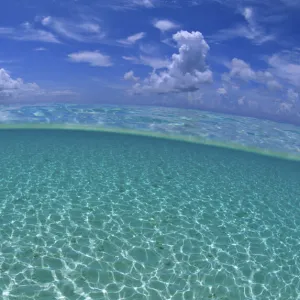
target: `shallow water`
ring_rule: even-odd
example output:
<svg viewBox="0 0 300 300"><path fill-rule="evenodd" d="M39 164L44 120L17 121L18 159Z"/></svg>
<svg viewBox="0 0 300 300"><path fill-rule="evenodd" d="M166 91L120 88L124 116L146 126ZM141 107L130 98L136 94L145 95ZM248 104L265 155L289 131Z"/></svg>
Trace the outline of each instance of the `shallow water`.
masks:
<svg viewBox="0 0 300 300"><path fill-rule="evenodd" d="M296 300L300 292L300 244L299 240L300 224L300 163L272 158L244 152L168 140L145 137L96 132L41 130L0 130L0 271L0 294L5 299L174 299L211 299L226 300L249 299Z"/></svg>
<svg viewBox="0 0 300 300"><path fill-rule="evenodd" d="M294 125L274 122L266 120L237 116L207 112L199 110L165 107L116 105L90 104L40 104L38 105L25 105L0 106L0 125L11 124L23 126L35 124L39 126L42 124L62 124L108 128L116 130L137 130L145 133L164 134L174 136L188 136L205 140L226 143L232 143L260 149L287 153L300 156L300 128Z"/></svg>

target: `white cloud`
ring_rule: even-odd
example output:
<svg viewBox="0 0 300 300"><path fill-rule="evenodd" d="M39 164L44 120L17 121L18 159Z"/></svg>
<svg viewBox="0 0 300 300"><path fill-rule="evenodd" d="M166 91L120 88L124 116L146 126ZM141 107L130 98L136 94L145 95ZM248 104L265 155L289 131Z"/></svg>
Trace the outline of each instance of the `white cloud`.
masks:
<svg viewBox="0 0 300 300"><path fill-rule="evenodd" d="M204 100L203 97L204 95L205 94L200 91L198 89L197 91L189 92L187 94L187 102L191 105L199 105L203 104Z"/></svg>
<svg viewBox="0 0 300 300"><path fill-rule="evenodd" d="M51 22L51 17L49 16L45 17L43 17L41 21L41 23L45 26L49 25Z"/></svg>
<svg viewBox="0 0 300 300"><path fill-rule="evenodd" d="M36 29L29 23L28 22L21 24L20 28L0 27L0 36L2 36L11 39L23 41L37 41L51 43L60 43L60 41L51 33L44 30Z"/></svg>
<svg viewBox="0 0 300 300"><path fill-rule="evenodd" d="M147 55L154 56L160 56L161 54L161 43L157 44L153 42L149 42L145 43L144 42L139 44L139 48L141 52Z"/></svg>
<svg viewBox="0 0 300 300"><path fill-rule="evenodd" d="M19 118L15 116L15 115L8 111L0 110L0 122L15 121L17 119ZM1 96L0 99L1 101Z"/></svg>
<svg viewBox="0 0 300 300"><path fill-rule="evenodd" d="M140 63L151 67L154 69L158 69L167 68L169 66L170 62L170 61L165 59L152 57L146 56L142 56L141 54L140 59Z"/></svg>
<svg viewBox="0 0 300 300"><path fill-rule="evenodd" d="M159 4L160 4L160 0L110 0L108 3L102 4L103 6L111 8L117 10L126 10L140 8L153 8Z"/></svg>
<svg viewBox="0 0 300 300"><path fill-rule="evenodd" d="M43 17L40 21L42 25L54 31L61 36L65 38L74 40L80 42L96 42L102 40L105 36L100 27L97 23L87 22L81 22L69 21L61 18L57 18L49 16Z"/></svg>
<svg viewBox="0 0 300 300"><path fill-rule="evenodd" d="M0 34L3 35L11 35L13 36L16 30L14 28L6 27L0 27Z"/></svg>
<svg viewBox="0 0 300 300"><path fill-rule="evenodd" d="M269 89L272 90L277 90L282 89L282 86L278 81L274 80L269 80L271 81L267 81L267 83L266 83Z"/></svg>
<svg viewBox="0 0 300 300"><path fill-rule="evenodd" d="M169 31L175 29L179 27L179 25L169 20L163 19L161 20L156 20L153 22L153 26L160 30L160 31L164 32Z"/></svg>
<svg viewBox="0 0 300 300"><path fill-rule="evenodd" d="M47 49L43 47L37 47L39 48L35 48L34 51L46 51Z"/></svg>
<svg viewBox="0 0 300 300"><path fill-rule="evenodd" d="M271 68L271 71L278 77L282 79L295 86L299 87L300 85L300 65L299 60L300 54L296 55L292 53L286 55L276 54L272 56L268 59L268 62ZM295 56L297 57L292 57Z"/></svg>
<svg viewBox="0 0 300 300"><path fill-rule="evenodd" d="M247 23L246 25L240 24L235 27L221 30L216 34L213 35L209 38L213 41L217 41L218 42L236 38L245 38L250 40L256 44L262 44L269 41L275 40L276 36L272 34L267 34L263 28L257 23L254 12L253 8L247 7L240 12L243 16Z"/></svg>
<svg viewBox="0 0 300 300"><path fill-rule="evenodd" d="M78 27L87 32L94 33L100 33L101 29L99 25L94 23L81 23L83 24L79 24Z"/></svg>
<svg viewBox="0 0 300 300"><path fill-rule="evenodd" d="M279 107L277 111L277 114L290 114L292 110L294 107L295 106L291 103L283 102L279 104Z"/></svg>
<svg viewBox="0 0 300 300"><path fill-rule="evenodd" d="M132 70L124 74L124 79L127 80L138 81L139 79L139 77L135 77L134 74L134 73Z"/></svg>
<svg viewBox="0 0 300 300"><path fill-rule="evenodd" d="M48 92L48 95L53 96L51 95L56 96L78 96L78 93L75 92L71 90L56 90Z"/></svg>
<svg viewBox="0 0 300 300"><path fill-rule="evenodd" d="M133 0L132 3L138 6L142 6L147 8L151 8L154 7L154 4L152 0Z"/></svg>
<svg viewBox="0 0 300 300"><path fill-rule="evenodd" d="M238 105L243 106L241 105L245 105L245 96L243 96L239 98L238 101Z"/></svg>
<svg viewBox="0 0 300 300"><path fill-rule="evenodd" d="M167 70L157 73L154 71L142 83L138 83L134 86L134 90L137 92L147 91L161 93L197 91L203 83L208 83L212 82L212 73L208 68L205 61L209 47L200 32L194 32L180 31L173 35L173 38L177 45L179 52L178 54L173 54L170 63L167 67Z"/></svg>
<svg viewBox="0 0 300 300"><path fill-rule="evenodd" d="M235 58L233 59L232 60L230 66L230 74L229 72L230 77L238 77L244 80L253 80L256 78L256 74L255 73L251 68L249 64L240 59Z"/></svg>
<svg viewBox="0 0 300 300"><path fill-rule="evenodd" d="M236 78L241 79L245 81L251 81L259 83L266 85L269 89L281 89L282 87L274 77L269 71L254 71L249 64L248 64L244 61L240 59L234 58L227 66L230 70L229 74L223 74L223 80L227 81L231 78Z"/></svg>
<svg viewBox="0 0 300 300"><path fill-rule="evenodd" d="M135 57L131 56L122 56L123 59L128 61L132 61L135 62L139 60Z"/></svg>
<svg viewBox="0 0 300 300"><path fill-rule="evenodd" d="M72 53L68 55L69 59L73 62L79 63L83 62L88 63L92 66L99 67L107 67L112 66L112 63L110 57L106 55L101 54L99 51L82 51L80 52Z"/></svg>
<svg viewBox="0 0 300 300"><path fill-rule="evenodd" d="M294 91L293 89L288 89L287 94L288 99L293 103L297 102L299 99L299 93Z"/></svg>
<svg viewBox="0 0 300 300"><path fill-rule="evenodd" d="M252 8L251 7L247 7L243 9L241 13L250 26L250 27L255 28L254 13Z"/></svg>
<svg viewBox="0 0 300 300"><path fill-rule="evenodd" d="M0 64L10 64L16 62L15 60L0 60Z"/></svg>
<svg viewBox="0 0 300 300"><path fill-rule="evenodd" d="M218 88L217 91L218 94L221 95L226 95L227 94L227 90L223 87L222 88Z"/></svg>
<svg viewBox="0 0 300 300"><path fill-rule="evenodd" d="M13 79L10 75L5 69L1 68L0 71L0 100L5 100L3 101L14 99L21 99L26 98L31 99L31 97L38 96L44 97L46 96L50 97L63 96L74 96L79 95L71 90L46 90L42 89L35 83L25 83L22 78Z"/></svg>
<svg viewBox="0 0 300 300"><path fill-rule="evenodd" d="M0 98L5 97L9 97L16 96L22 94L27 94L33 92L37 92L40 90L39 86L35 83L24 83L22 79L21 78L13 79L5 69L1 68L0 71Z"/></svg>
<svg viewBox="0 0 300 300"><path fill-rule="evenodd" d="M144 32L140 32L138 33L137 33L133 35L127 37L127 38L119 40L118 42L123 44L126 45L130 45L134 44L138 41L144 38L146 34Z"/></svg>
<svg viewBox="0 0 300 300"><path fill-rule="evenodd" d="M157 57L153 57L140 55L139 57L127 56L122 56L123 59L129 61L130 61L135 64L139 64L148 66L156 70L164 68L166 68L169 66L170 62L169 60Z"/></svg>

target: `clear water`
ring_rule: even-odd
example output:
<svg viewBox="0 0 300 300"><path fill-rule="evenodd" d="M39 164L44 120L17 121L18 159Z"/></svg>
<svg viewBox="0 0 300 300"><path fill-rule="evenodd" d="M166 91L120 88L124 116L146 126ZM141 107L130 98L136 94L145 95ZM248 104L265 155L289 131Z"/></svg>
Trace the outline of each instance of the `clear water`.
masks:
<svg viewBox="0 0 300 300"><path fill-rule="evenodd" d="M243 299L300 299L300 206L300 163L275 159L254 154L160 139L104 133L71 131L0 130L0 295L1 299L170 299L174 300L205 299L232 300Z"/></svg>
<svg viewBox="0 0 300 300"><path fill-rule="evenodd" d="M43 103L36 106L26 104L22 105L0 106L0 124L38 124L51 124L86 125L94 127L99 127L129 130L135 130L153 133L155 134L159 133L173 136L180 135L220 142L231 143L261 149L287 153L300 156L300 128L294 125L274 122L266 120L245 117L234 115L220 114L198 110L166 107L155 107L151 106L147 107L122 105L78 104L49 104Z"/></svg>

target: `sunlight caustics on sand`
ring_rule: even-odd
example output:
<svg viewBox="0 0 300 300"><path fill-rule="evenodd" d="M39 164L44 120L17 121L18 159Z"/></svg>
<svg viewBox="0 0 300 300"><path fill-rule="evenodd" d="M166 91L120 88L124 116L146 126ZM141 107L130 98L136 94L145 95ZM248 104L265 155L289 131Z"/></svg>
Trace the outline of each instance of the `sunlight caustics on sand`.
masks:
<svg viewBox="0 0 300 300"><path fill-rule="evenodd" d="M241 151L229 146L190 142L140 135L136 132L115 133L68 126L60 127L74 130L58 130L53 127L40 126L40 130L29 128L18 129L12 125L2 125L0 132L0 232L1 236L0 255L0 294L3 299L173 299L208 299L229 300L246 299L295 300L300 292L300 262L298 256L300 249L299 238L300 162L290 156L272 157L270 153L263 155L249 151Z"/></svg>

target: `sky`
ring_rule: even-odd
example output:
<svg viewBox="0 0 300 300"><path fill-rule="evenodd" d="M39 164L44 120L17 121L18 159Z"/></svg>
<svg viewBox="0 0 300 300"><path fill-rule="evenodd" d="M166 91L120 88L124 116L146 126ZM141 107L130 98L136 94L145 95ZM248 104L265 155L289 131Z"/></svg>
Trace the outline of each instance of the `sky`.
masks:
<svg viewBox="0 0 300 300"><path fill-rule="evenodd" d="M15 0L1 2L0 17L0 104L62 102L148 104L190 107L284 120L300 123L300 0L97 0L44 0Z"/></svg>

